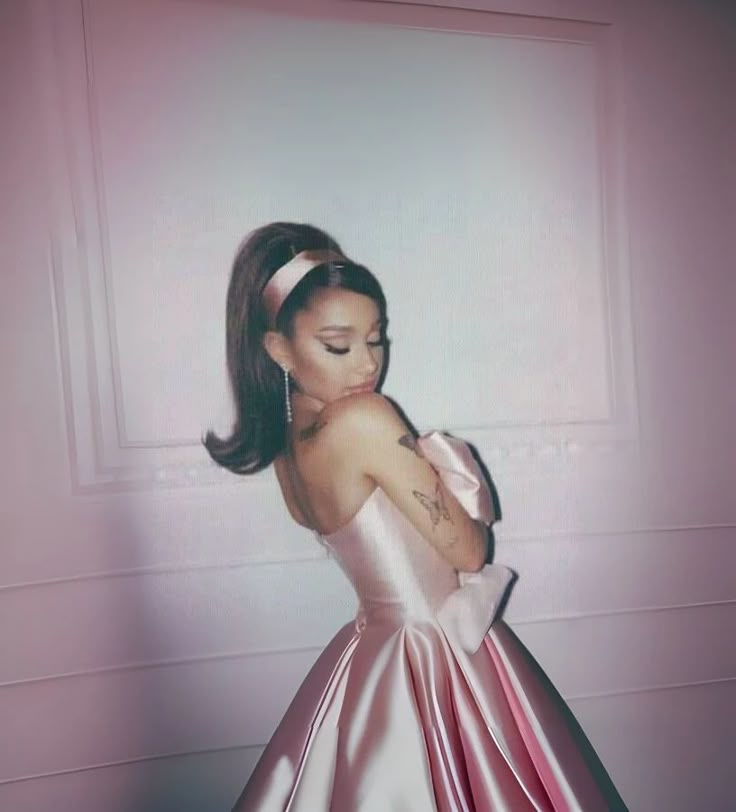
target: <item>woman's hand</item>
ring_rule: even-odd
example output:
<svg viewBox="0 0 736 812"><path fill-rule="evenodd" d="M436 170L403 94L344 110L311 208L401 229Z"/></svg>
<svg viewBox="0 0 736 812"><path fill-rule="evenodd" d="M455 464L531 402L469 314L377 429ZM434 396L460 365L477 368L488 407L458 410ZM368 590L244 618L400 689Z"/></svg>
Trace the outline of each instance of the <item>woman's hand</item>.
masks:
<svg viewBox="0 0 736 812"><path fill-rule="evenodd" d="M321 414L329 425L329 440L336 448L349 449L351 467L375 481L427 541L457 570L472 572L480 570L485 564L488 544L487 529L483 522L472 519L446 486L430 463L422 454L414 435L387 398L378 393L362 393L341 398L328 404Z"/></svg>

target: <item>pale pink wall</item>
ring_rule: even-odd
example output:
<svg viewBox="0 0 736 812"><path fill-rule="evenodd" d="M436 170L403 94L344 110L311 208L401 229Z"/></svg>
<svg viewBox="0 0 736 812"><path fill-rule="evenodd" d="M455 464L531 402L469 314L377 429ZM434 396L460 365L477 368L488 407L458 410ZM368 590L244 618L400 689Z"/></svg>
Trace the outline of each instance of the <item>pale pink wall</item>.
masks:
<svg viewBox="0 0 736 812"><path fill-rule="evenodd" d="M0 493L0 686L0 809L227 809L308 664L352 605L341 580L284 518L269 479L247 489L239 483L186 480L187 462L174 488L155 481L149 489L71 495L76 446L69 432L69 409L80 402L63 388L65 363L55 309L61 297L49 266L47 224L66 223L65 178L50 178L45 128L51 106L33 27L53 4L18 0L0 5L0 84L3 110L1 149L0 336L4 465ZM641 466L628 468L625 461L594 469L585 490L578 490L574 465L540 484L530 468L491 462L509 514L498 530L500 556L523 574L508 617L570 701L633 811L736 808L730 761L736 666L729 641L733 627L736 458L734 368L736 146L734 12L726 3L521 0L514 4L477 1L475 6L530 14L611 21L620 41L621 147L624 176ZM66 263L75 254L72 228L58 239ZM260 548L272 542L257 566L243 556L245 544ZM74 21L77 3L57 2L59 18Z"/></svg>

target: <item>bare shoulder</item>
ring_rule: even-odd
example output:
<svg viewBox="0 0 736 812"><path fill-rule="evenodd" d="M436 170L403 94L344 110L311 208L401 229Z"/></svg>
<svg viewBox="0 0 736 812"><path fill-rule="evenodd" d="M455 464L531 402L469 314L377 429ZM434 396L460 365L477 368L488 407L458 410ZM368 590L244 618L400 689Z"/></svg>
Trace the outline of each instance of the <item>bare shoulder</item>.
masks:
<svg viewBox="0 0 736 812"><path fill-rule="evenodd" d="M447 489L429 460L421 453L410 426L389 399L378 393L360 393L333 401L320 412L324 424L323 437L334 449L334 459L340 462L340 477L345 480L358 476L372 480L428 542L457 569L478 570L486 558L486 534L482 523L473 520L451 491Z"/></svg>
<svg viewBox="0 0 736 812"><path fill-rule="evenodd" d="M328 441L340 444L345 442L360 445L364 440L371 441L389 433L393 438L398 431L401 435L408 431L407 425L390 400L380 393L370 392L351 395L339 399L327 405L320 414L326 430L325 434Z"/></svg>
<svg viewBox="0 0 736 812"><path fill-rule="evenodd" d="M415 435L392 401L380 393L371 392L350 395L332 402L323 409L321 416L324 427L322 434L324 446L336 462L342 460L347 470L362 476L367 476L377 482L381 481L383 472L395 465L395 453L405 454L407 449L420 453L415 445Z"/></svg>
<svg viewBox="0 0 736 812"><path fill-rule="evenodd" d="M325 417L334 421L350 424L358 424L366 419L370 421L386 419L393 415L397 415L396 409L388 398L379 392L364 392L345 396L333 401L326 406L321 413Z"/></svg>

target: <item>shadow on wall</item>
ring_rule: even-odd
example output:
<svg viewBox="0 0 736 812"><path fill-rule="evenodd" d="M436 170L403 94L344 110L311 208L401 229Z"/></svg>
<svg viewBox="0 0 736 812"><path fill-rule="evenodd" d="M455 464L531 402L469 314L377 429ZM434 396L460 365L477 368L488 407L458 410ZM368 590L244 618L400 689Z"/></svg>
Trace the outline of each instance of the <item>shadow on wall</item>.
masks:
<svg viewBox="0 0 736 812"><path fill-rule="evenodd" d="M230 648L218 598L221 568L164 567L136 575L137 587L133 593L141 666L131 671L125 692L131 713L138 716L136 726L140 729L138 760L129 766L129 780L125 792L130 812L211 812L230 809L261 752L244 746L248 732L239 721L247 717L252 703L244 693L240 656L227 656ZM151 534L156 531L131 499L127 543L138 550L142 567L148 564L157 545ZM257 607L250 607L250 621L258 628Z"/></svg>
<svg viewBox="0 0 736 812"><path fill-rule="evenodd" d="M72 575L9 591L3 608L18 621L7 641L13 679L3 717L3 732L12 743L3 772L10 781L0 788L1 809L56 809L66 812L165 812L207 812L230 809L252 767L255 753L241 746L247 735L229 697L242 695L237 693L236 674L222 657L211 661L194 651L190 631L197 620L187 603L192 589L185 571L150 569L156 545L139 505L140 493L81 500L73 515L59 513L47 505L24 537L26 545L54 540L46 564ZM222 690L228 677L234 689ZM13 776L29 776L28 780L14 781Z"/></svg>

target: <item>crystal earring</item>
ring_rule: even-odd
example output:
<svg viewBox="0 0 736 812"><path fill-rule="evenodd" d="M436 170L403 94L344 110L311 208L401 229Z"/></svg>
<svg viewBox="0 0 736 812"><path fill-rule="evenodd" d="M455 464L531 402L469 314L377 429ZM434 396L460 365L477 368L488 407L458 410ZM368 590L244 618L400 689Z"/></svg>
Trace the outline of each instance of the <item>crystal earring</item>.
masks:
<svg viewBox="0 0 736 812"><path fill-rule="evenodd" d="M292 412L289 387L289 369L285 364L281 364L284 374L285 400L286 418L287 424L292 422Z"/></svg>

